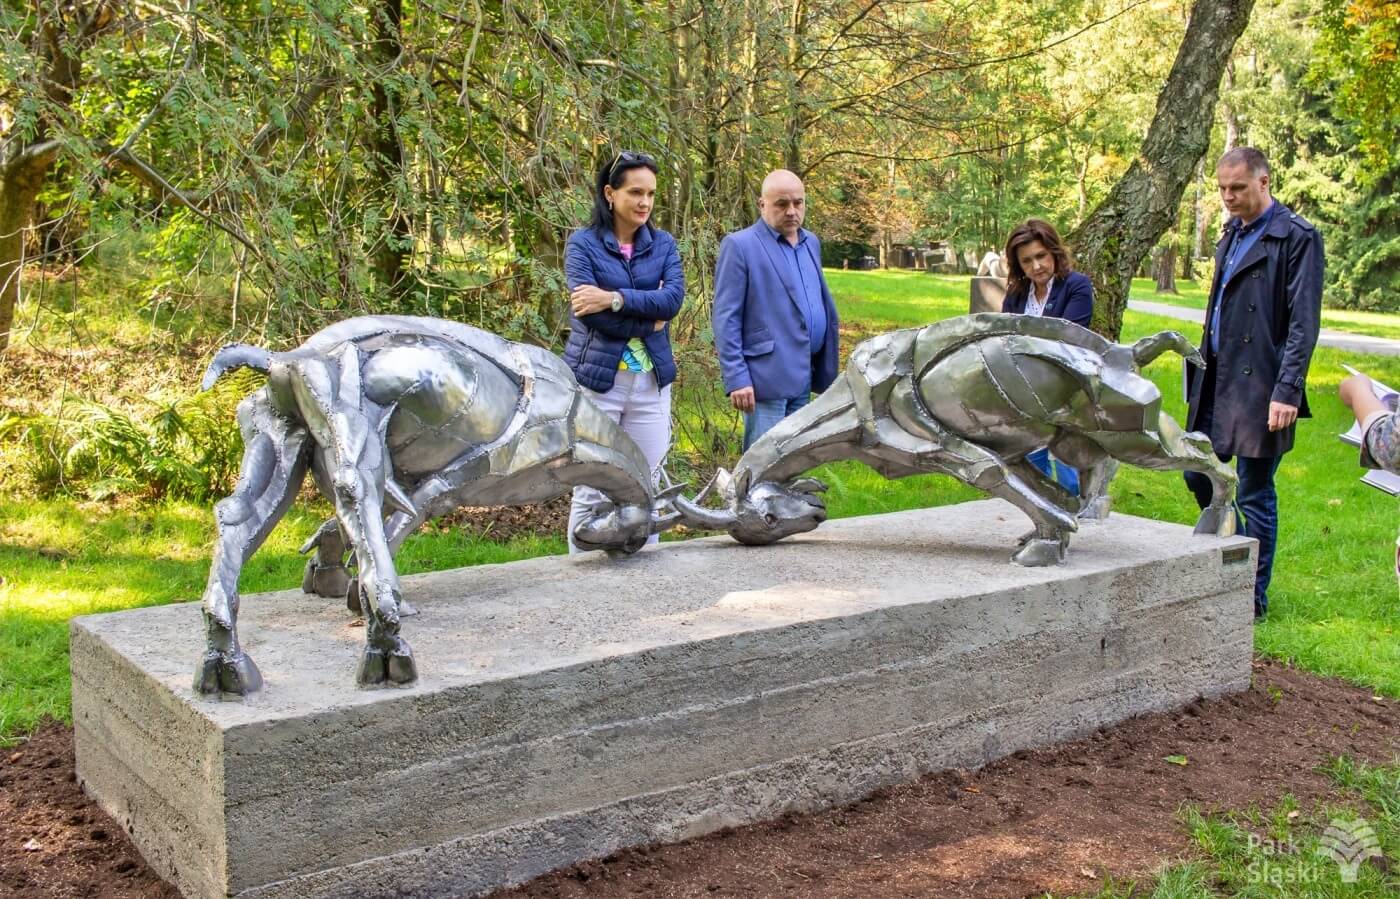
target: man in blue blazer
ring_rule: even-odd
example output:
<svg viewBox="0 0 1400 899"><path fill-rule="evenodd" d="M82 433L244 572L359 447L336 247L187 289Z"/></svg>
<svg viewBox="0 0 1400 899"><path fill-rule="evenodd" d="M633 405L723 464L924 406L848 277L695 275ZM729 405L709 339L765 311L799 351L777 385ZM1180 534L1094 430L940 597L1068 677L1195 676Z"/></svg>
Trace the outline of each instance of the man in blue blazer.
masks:
<svg viewBox="0 0 1400 899"><path fill-rule="evenodd" d="M833 299L822 272L819 239L801 226L805 216L805 189L800 179L790 171L776 170L764 178L759 203L761 217L754 225L728 235L721 243L716 268L712 323L725 391L745 419L745 449L786 416L807 404L813 391L822 392L836 379L838 364L838 319Z"/></svg>

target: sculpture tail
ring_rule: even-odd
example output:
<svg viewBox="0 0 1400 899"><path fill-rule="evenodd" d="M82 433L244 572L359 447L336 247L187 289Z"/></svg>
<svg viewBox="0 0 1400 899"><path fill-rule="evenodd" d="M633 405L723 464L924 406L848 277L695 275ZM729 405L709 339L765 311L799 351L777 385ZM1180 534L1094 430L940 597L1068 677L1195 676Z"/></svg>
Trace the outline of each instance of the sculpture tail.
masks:
<svg viewBox="0 0 1400 899"><path fill-rule="evenodd" d="M201 382L201 390L208 390L227 372L244 367L268 373L273 355L267 350L247 344L235 343L225 345L218 351L206 370Z"/></svg>

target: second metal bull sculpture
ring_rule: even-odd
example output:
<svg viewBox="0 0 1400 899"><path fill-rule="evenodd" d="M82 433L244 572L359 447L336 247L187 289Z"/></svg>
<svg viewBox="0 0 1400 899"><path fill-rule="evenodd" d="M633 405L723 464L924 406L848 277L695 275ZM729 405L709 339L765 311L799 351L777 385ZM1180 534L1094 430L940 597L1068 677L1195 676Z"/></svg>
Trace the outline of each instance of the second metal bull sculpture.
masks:
<svg viewBox="0 0 1400 899"><path fill-rule="evenodd" d="M1038 566L1060 563L1079 519L1102 519L1108 514L1107 486L1121 460L1145 468L1199 471L1212 479L1213 499L1197 521L1197 534L1233 535L1235 473L1217 459L1205 435L1186 432L1160 408L1159 389L1136 371L1170 348L1201 365L1200 356L1179 332L1163 332L1126 347L1064 320L981 313L876 337L857 345L842 376L818 398L774 427L741 457L733 474L716 479L729 508L714 511L680 497L674 501L687 524L727 531L742 543L763 544L814 528L826 518L818 481L794 478L819 464L844 459L861 461L889 478L941 472L1017 505L1035 524L1011 559L1021 565ZM1083 498L1070 495L1024 459L1027 454L1046 445L1059 458L1082 470Z"/></svg>
<svg viewBox="0 0 1400 899"><path fill-rule="evenodd" d="M361 685L412 682L418 675L410 646L400 635L400 616L409 611L402 598L393 558L404 539L428 519L465 505L513 505L544 501L584 483L609 497L575 528L574 541L584 548L633 552L679 517L661 510L672 489L657 493L647 461L632 439L584 397L565 363L543 349L510 342L476 328L438 319L378 316L351 319L324 329L290 352L276 353L240 344L220 349L204 378L206 388L232 368L249 367L268 373L267 385L241 402L238 416L246 448L235 492L215 506L218 535L203 602L208 647L193 679L196 692L246 694L261 687L261 674L237 641L238 579L243 566L290 507L309 469L321 493L334 503L335 514L302 549L317 551L307 568L303 589L326 596L345 595L366 619L366 643L357 673ZM345 567L347 551L353 551L357 572L353 579Z"/></svg>

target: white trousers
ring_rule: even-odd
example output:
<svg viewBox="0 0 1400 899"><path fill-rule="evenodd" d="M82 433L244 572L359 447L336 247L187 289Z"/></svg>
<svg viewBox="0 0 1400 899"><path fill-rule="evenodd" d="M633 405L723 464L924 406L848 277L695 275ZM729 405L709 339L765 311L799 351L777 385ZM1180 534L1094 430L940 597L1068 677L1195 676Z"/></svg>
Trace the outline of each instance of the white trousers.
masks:
<svg viewBox="0 0 1400 899"><path fill-rule="evenodd" d="M585 395L632 438L644 455L654 480L669 448L671 437L671 384L658 390L654 372L619 371L612 389L603 394L581 386ZM567 532L569 552L573 554L585 551L574 545L573 536L574 528L591 507L607 499L601 492L591 487L581 486L574 488ZM659 538L654 534L647 543L656 543Z"/></svg>

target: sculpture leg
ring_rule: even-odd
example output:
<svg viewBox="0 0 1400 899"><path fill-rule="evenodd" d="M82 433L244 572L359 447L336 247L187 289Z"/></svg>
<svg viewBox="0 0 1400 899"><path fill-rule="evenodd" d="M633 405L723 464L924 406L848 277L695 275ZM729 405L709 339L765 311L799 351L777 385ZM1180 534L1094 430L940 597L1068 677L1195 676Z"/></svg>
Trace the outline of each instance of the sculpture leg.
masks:
<svg viewBox="0 0 1400 899"><path fill-rule="evenodd" d="M218 533L203 601L203 614L206 630L206 652L196 669L193 689L201 694L228 693L242 695L258 690L263 682L255 663L240 648L236 627L239 599L236 586L243 566L290 507L305 475L310 438L305 429L279 416L272 408L265 391L258 391L239 405L239 417L245 445L239 480L233 493L214 507Z"/></svg>
<svg viewBox="0 0 1400 899"><path fill-rule="evenodd" d="M315 556L308 560L303 577L302 588L304 592L326 597L346 597L351 579L345 564L347 541L337 519L333 517L322 524L311 538L301 547L300 552L305 553L315 549ZM359 611L358 607L352 607L352 611Z"/></svg>
<svg viewBox="0 0 1400 899"><path fill-rule="evenodd" d="M358 598L366 620L366 644L359 667L358 680L363 686L391 681L404 684L417 678L411 649L399 635L399 603L401 591L384 528L385 495L390 490L401 492L391 485L392 468L384 436L392 410L367 399L362 378L363 354L348 344L327 357L299 359L287 372L290 388L307 423L324 450L318 457L318 479L324 491L328 486L341 530L356 558Z"/></svg>
<svg viewBox="0 0 1400 899"><path fill-rule="evenodd" d="M387 518L384 525L390 556L395 558L405 539L413 533L427 521L430 516L425 512L430 505L426 502L419 502L419 497L415 496L416 508L412 515L398 510ZM401 618L416 616L419 612L407 599L400 596L398 603L398 613ZM347 596L348 603L353 603L352 610L359 612L358 578L352 578Z"/></svg>
<svg viewBox="0 0 1400 899"><path fill-rule="evenodd" d="M978 489L1009 501L1027 515L1034 525L1034 530L1012 557L1012 562L1033 568L1063 562L1070 534L1078 528L1074 516L1045 497L1013 471L994 453L950 433L940 459L948 473Z"/></svg>
<svg viewBox="0 0 1400 899"><path fill-rule="evenodd" d="M1065 488L1034 465L1022 458L1013 462L1006 462L1007 468L1035 491L1058 507L1071 511L1076 511L1080 504L1080 498L1069 493Z"/></svg>
<svg viewBox="0 0 1400 899"><path fill-rule="evenodd" d="M1101 447L1079 433L1063 431L1052 444L1052 451L1060 458L1081 471L1078 517L1080 521L1098 522L1106 519L1110 511L1110 499L1107 492L1108 486L1118 469L1118 462Z"/></svg>
<svg viewBox="0 0 1400 899"><path fill-rule="evenodd" d="M1195 533L1229 537L1236 533L1236 519L1233 505L1237 473L1218 459L1208 438L1202 434L1185 432L1172 417L1163 412L1159 414L1158 427L1156 434L1140 432L1119 432L1095 434L1092 438L1115 457L1140 467L1158 470L1177 470L1198 472L1209 478L1212 486L1211 501L1202 511L1195 528Z"/></svg>
<svg viewBox="0 0 1400 899"><path fill-rule="evenodd" d="M416 679L416 667L410 646L399 634L401 590L385 533L379 498L372 493L356 491L338 492L337 511L353 546L357 562L355 585L359 595L359 603L366 620L366 644L357 673L357 680L362 686L387 682L408 683Z"/></svg>
<svg viewBox="0 0 1400 899"><path fill-rule="evenodd" d="M1057 564L1063 560L1069 534L1077 528L1074 516L1041 494L994 453L940 428L937 442L930 440L915 453L912 449L896 451L888 441L876 448L857 450L846 455L870 466L888 477L896 477L919 473L944 472L975 488L1007 500L1015 505L1030 517L1036 529L1020 541L1020 548L1012 557L1013 562L1030 567Z"/></svg>
<svg viewBox="0 0 1400 899"><path fill-rule="evenodd" d="M1119 467L1118 461L1104 454L1093 464L1084 469L1085 474L1081 481L1081 488L1084 492L1079 513L1080 520L1098 522L1106 520L1111 510L1111 500L1108 493L1108 487Z"/></svg>
<svg viewBox="0 0 1400 899"><path fill-rule="evenodd" d="M357 615L362 614L357 577L349 570L355 567L353 554L347 566L346 555L349 543L337 519L333 517L322 524L316 533L300 550L304 553L316 548L317 555L308 561L304 574L302 588L304 592L327 597L344 597L348 611ZM392 517L385 527L391 532L389 538L391 554L396 555L404 537L422 524L424 519L416 519L408 530L395 539L392 535ZM399 611L401 617L416 615L417 611L407 601L400 599Z"/></svg>

